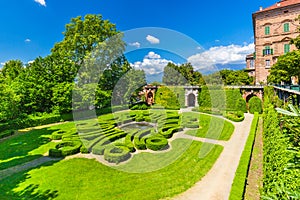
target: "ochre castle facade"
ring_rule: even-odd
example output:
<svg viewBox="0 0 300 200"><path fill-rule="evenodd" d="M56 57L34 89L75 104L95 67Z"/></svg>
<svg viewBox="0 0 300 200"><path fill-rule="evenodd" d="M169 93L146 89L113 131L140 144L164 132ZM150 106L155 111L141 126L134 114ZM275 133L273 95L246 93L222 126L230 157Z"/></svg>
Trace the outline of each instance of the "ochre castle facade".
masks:
<svg viewBox="0 0 300 200"><path fill-rule="evenodd" d="M277 60L279 56L296 49L295 46L290 44L291 39L296 37L299 33L296 29L299 27L299 23L296 19L300 14L300 0L281 0L275 4L265 9L261 8L256 12L252 14L254 34L255 53L251 54L246 57L247 69L250 75L255 77L255 84L265 84L267 81L267 77L272 66Z"/></svg>

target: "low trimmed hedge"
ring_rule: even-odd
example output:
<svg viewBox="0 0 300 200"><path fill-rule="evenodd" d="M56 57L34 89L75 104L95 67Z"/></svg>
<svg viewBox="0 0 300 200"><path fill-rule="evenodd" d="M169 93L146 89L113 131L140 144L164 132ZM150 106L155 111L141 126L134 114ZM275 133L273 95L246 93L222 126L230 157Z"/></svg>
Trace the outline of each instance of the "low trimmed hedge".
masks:
<svg viewBox="0 0 300 200"><path fill-rule="evenodd" d="M12 135L15 133L15 130L6 130L0 133L0 139L11 136Z"/></svg>
<svg viewBox="0 0 300 200"><path fill-rule="evenodd" d="M116 146L112 145L107 147L104 152L104 159L109 162L111 163L115 163L117 164L124 161L128 160L131 156L130 152L128 148L124 146Z"/></svg>
<svg viewBox="0 0 300 200"><path fill-rule="evenodd" d="M168 145L168 140L166 138L162 137L150 137L152 138L147 138L146 141L146 145L147 149L150 149L154 151L158 151L163 149L167 147Z"/></svg>
<svg viewBox="0 0 300 200"><path fill-rule="evenodd" d="M52 140L61 140L63 135L65 132L60 130L53 132L51 136Z"/></svg>
<svg viewBox="0 0 300 200"><path fill-rule="evenodd" d="M80 152L80 147L81 149L82 143L79 141L64 141L57 144L56 145L54 149L50 149L49 152L49 156L54 157L64 157L70 155L72 155Z"/></svg>
<svg viewBox="0 0 300 200"><path fill-rule="evenodd" d="M226 113L225 111L223 116L228 119L235 122L239 122L243 121L245 117L244 118L244 113L241 111L227 111Z"/></svg>
<svg viewBox="0 0 300 200"><path fill-rule="evenodd" d="M232 200L237 200L244 199L245 187L247 180L248 173L250 162L251 157L253 149L254 142L257 128L259 117L258 113L256 112L253 119L251 126L250 132L243 151L240 160L238 167L236 171L234 180L233 181L229 199Z"/></svg>

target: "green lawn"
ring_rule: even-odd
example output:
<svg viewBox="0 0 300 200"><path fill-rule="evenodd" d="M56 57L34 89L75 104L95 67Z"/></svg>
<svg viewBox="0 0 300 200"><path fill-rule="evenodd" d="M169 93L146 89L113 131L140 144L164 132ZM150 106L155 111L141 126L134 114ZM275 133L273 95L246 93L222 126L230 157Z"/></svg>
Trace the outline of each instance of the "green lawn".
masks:
<svg viewBox="0 0 300 200"><path fill-rule="evenodd" d="M50 137L52 133L57 130L68 130L75 127L73 123L65 123L48 128L36 129L23 133L19 135L16 135L1 142L0 143L0 170L2 170L14 166L33 160L40 157L50 149L54 147L55 143L51 141Z"/></svg>
<svg viewBox="0 0 300 200"><path fill-rule="evenodd" d="M223 140L229 140L231 136L234 131L234 125L226 120L225 120L221 118L208 115L204 114L188 112L189 113L183 113L183 118L191 117L195 118L199 120L199 127L200 128L187 131L186 134L192 135L194 136L212 139Z"/></svg>
<svg viewBox="0 0 300 200"><path fill-rule="evenodd" d="M167 154L163 158L184 153L176 159L176 161L159 170L145 173L128 173L108 167L94 160L82 159L78 159L64 160L56 163L52 163L23 173L19 173L12 176L1 181L0 186L0 199L8 199L12 200L17 199L62 199L66 200L73 199L106 199L110 200L115 199L128 199L132 200L147 199L151 200L174 196L186 190L192 186L204 176L212 166L222 151L223 147L215 145L205 158L199 158L199 152L202 146L201 142L192 142L187 149L183 152L178 148L186 145L189 141L185 139L178 139L172 142L173 152L166 152L161 154ZM128 164L118 166L124 167L141 163L147 155L144 155L138 158L132 159ZM145 163L139 167L148 167ZM160 158L153 158L158 161Z"/></svg>

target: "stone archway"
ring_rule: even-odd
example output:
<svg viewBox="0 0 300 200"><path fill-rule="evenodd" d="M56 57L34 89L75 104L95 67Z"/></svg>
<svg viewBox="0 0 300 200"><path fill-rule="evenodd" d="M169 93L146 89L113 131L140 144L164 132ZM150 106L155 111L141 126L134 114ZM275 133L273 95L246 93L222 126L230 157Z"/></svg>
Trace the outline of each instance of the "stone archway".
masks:
<svg viewBox="0 0 300 200"><path fill-rule="evenodd" d="M199 106L198 103L198 93L199 87L197 86L186 86L185 88L184 86L185 92L185 106L188 107L194 107Z"/></svg>
<svg viewBox="0 0 300 200"><path fill-rule="evenodd" d="M253 93L251 93L247 95L245 101L246 99L247 104L251 98L255 96L258 96Z"/></svg>
<svg viewBox="0 0 300 200"><path fill-rule="evenodd" d="M188 107L195 107L195 106L196 100L195 102L196 98L195 95L192 93L191 92L188 96Z"/></svg>

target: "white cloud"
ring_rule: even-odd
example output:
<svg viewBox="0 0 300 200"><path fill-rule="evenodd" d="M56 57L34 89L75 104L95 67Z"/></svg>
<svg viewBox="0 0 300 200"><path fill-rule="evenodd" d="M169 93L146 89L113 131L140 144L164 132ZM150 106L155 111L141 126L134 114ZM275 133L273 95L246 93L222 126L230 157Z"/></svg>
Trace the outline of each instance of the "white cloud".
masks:
<svg viewBox="0 0 300 200"><path fill-rule="evenodd" d="M158 74L162 72L163 72L165 66L170 62L172 62L171 60L163 59L162 60L161 56L153 52L149 52L144 58L143 61L138 61L130 65L137 69L142 69L144 70L146 74L155 75L153 74Z"/></svg>
<svg viewBox="0 0 300 200"><path fill-rule="evenodd" d="M141 44L139 42L135 42L133 43L129 43L129 45L137 48L140 48Z"/></svg>
<svg viewBox="0 0 300 200"><path fill-rule="evenodd" d="M160 42L161 41L157 38L151 35L147 35L146 40L147 38L147 42L148 41L152 44L159 44Z"/></svg>
<svg viewBox="0 0 300 200"><path fill-rule="evenodd" d="M31 64L34 63L34 60L30 60L32 61L28 61L27 64Z"/></svg>
<svg viewBox="0 0 300 200"><path fill-rule="evenodd" d="M7 63L5 62L1 62L0 65L3 66Z"/></svg>
<svg viewBox="0 0 300 200"><path fill-rule="evenodd" d="M220 46L212 47L208 50L191 56L187 59L196 69L196 70L209 68L216 64L244 64L246 55L250 54L254 52L254 44L252 43L250 44L244 44L244 46L238 45Z"/></svg>
<svg viewBox="0 0 300 200"><path fill-rule="evenodd" d="M46 3L45 0L33 0L36 2L40 4L41 5L46 7Z"/></svg>
<svg viewBox="0 0 300 200"><path fill-rule="evenodd" d="M25 40L26 43L28 43L32 41L28 38L26 39Z"/></svg>

